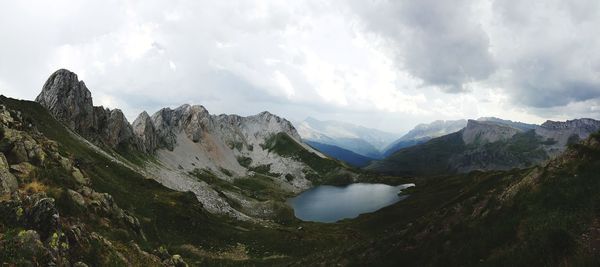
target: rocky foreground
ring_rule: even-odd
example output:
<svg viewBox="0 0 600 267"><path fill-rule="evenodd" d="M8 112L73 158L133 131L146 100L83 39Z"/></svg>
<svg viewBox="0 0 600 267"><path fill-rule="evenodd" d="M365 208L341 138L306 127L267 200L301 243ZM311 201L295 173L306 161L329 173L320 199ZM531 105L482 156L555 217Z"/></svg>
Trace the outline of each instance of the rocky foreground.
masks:
<svg viewBox="0 0 600 267"><path fill-rule="evenodd" d="M119 244L120 249L96 230L98 225L119 229L126 235L132 235L141 240L147 239L137 217L119 207L110 194L98 192L91 188L91 181L78 167L78 163L67 153L60 151L58 144L39 133L33 123L23 117L21 112L7 109L5 105L0 106L0 260L18 265L55 266L87 266L87 263L106 264L110 263L185 266L185 262L177 255L170 256L165 249L159 249L150 253L144 251L134 242Z"/></svg>

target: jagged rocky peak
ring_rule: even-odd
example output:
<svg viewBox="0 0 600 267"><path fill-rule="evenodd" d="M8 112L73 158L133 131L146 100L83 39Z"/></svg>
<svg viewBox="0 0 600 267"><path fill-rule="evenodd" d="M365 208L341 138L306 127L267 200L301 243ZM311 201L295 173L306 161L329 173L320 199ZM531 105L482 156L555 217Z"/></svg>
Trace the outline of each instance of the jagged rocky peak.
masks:
<svg viewBox="0 0 600 267"><path fill-rule="evenodd" d="M264 111L256 115L247 117L245 118L251 122L258 122L262 124L266 127L266 131L273 133L280 132L284 132L299 141L301 140L301 138L297 131L291 122L286 119L282 118L267 111Z"/></svg>
<svg viewBox="0 0 600 267"><path fill-rule="evenodd" d="M480 143L490 143L502 140L505 140L510 138L519 132L521 132L520 130L506 125L488 121L468 120L467 125L464 129L462 134L463 140L465 144Z"/></svg>
<svg viewBox="0 0 600 267"><path fill-rule="evenodd" d="M151 120L155 128L159 146L172 150L176 141L176 133L185 132L192 141L199 142L202 135L202 129L209 127L212 123L209 112L202 105L196 105L192 106L188 104L184 104L174 110L169 108L163 108L152 115Z"/></svg>
<svg viewBox="0 0 600 267"><path fill-rule="evenodd" d="M147 152L152 152L158 148L159 140L158 133L157 135L156 129L152 120L148 113L144 110L136 119L132 124L133 131L135 135L140 141L142 145L141 147Z"/></svg>
<svg viewBox="0 0 600 267"><path fill-rule="evenodd" d="M76 131L86 131L90 129L94 120L92 96L90 92L83 81L79 81L77 74L65 69L60 69L52 74L47 80L42 89L42 92L36 97L36 101L49 110L54 117L66 124L72 129Z"/></svg>
<svg viewBox="0 0 600 267"><path fill-rule="evenodd" d="M546 139L553 140L556 142L555 147L559 147L558 151L562 151L567 144L574 141L586 139L591 134L600 130L600 121L587 118L570 120L564 122L554 121L547 121L539 127L535 129L536 133Z"/></svg>
<svg viewBox="0 0 600 267"><path fill-rule="evenodd" d="M583 118L581 119L568 120L564 122L548 120L541 125L542 127L550 129L561 129L578 128L589 129L594 130L600 127L600 121L594 119L588 118Z"/></svg>
<svg viewBox="0 0 600 267"><path fill-rule="evenodd" d="M79 81L77 74L65 69L60 69L52 74L48 79L44 85L41 93L37 96L36 101L47 109L57 119L79 134L92 141L113 148L122 145L136 145L136 140L134 140L133 131L122 111L117 109L113 110L102 107L94 107L91 93L83 81Z"/></svg>

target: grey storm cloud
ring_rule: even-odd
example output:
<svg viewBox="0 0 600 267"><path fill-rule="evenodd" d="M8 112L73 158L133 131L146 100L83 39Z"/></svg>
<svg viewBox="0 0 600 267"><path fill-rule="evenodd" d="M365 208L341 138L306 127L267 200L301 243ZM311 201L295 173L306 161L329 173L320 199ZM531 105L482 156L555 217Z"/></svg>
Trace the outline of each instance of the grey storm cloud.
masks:
<svg viewBox="0 0 600 267"><path fill-rule="evenodd" d="M463 84L484 79L495 71L495 64L489 50L490 43L487 35L482 28L478 20L478 16L473 7L474 0L447 1L424 0L422 1L355 1L354 10L360 14L368 30L381 34L395 53L397 65L423 80L426 84L437 85L450 92L459 92L464 90Z"/></svg>
<svg viewBox="0 0 600 267"><path fill-rule="evenodd" d="M600 37L597 30L600 23L600 3L596 1L579 1L495 1L493 5L494 14L492 21L496 26L490 30L497 35L496 44L498 48L495 56L501 63L503 70L509 73L502 84L513 97L516 102L537 108L547 108L564 106L570 103L586 101L600 97Z"/></svg>
<svg viewBox="0 0 600 267"><path fill-rule="evenodd" d="M511 95L515 103L538 108L556 107L600 97L600 37L597 33L597 28L600 23L600 3L592 0L564 1L529 1L507 0L486 2L466 0L454 1L385 1L354 1L352 6L368 30L381 35L392 51L399 69L406 71L423 80L426 85L437 85L449 92L459 92L465 89L465 85L471 82L484 81L503 88Z"/></svg>

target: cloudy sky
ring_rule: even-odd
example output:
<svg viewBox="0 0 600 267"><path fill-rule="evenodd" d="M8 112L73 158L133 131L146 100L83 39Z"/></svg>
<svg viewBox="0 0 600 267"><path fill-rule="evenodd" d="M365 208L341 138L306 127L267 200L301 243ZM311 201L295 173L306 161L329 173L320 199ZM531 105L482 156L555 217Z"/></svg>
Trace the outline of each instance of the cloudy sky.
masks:
<svg viewBox="0 0 600 267"><path fill-rule="evenodd" d="M399 133L408 130L418 123L441 119L474 118L488 116L538 123L548 119L564 119L580 117L600 118L600 2L596 0L518 0L486 1L384 0L264 1L260 0L188 1L20 1L0 0L0 93L17 98L34 99L48 76L57 69L66 68L76 72L92 92L95 104L122 109L131 121L144 109L151 113L165 106L176 107L183 103L202 104L212 113L231 113L249 115L268 110L294 121L301 120L308 116L345 121Z"/></svg>

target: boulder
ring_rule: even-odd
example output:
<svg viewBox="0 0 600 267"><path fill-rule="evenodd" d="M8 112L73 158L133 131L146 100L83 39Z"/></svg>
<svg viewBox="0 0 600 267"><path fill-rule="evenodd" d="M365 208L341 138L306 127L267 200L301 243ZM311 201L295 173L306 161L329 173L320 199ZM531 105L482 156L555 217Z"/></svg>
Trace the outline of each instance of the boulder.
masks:
<svg viewBox="0 0 600 267"><path fill-rule="evenodd" d="M22 181L23 181L29 178L30 174L34 171L36 167L30 163L28 162L22 162L18 164L14 164L10 166L10 170Z"/></svg>
<svg viewBox="0 0 600 267"><path fill-rule="evenodd" d="M86 203L84 197L79 193L73 190L69 189L68 188L67 193L68 195L71 200L80 207L85 207Z"/></svg>
<svg viewBox="0 0 600 267"><path fill-rule="evenodd" d="M28 259L27 258L38 263L47 262L51 262L52 258L48 250L44 247L43 243L40 239L40 235L34 230L25 230L20 232L19 232L16 238L16 245L17 249L16 254L21 257Z"/></svg>
<svg viewBox="0 0 600 267"><path fill-rule="evenodd" d="M84 176L78 168L74 167L73 167L71 172L72 176L78 184L83 185L89 185L90 182L89 179Z"/></svg>
<svg viewBox="0 0 600 267"><path fill-rule="evenodd" d="M33 206L28 210L26 216L27 220L26 224L28 228L35 229L39 232L40 235L43 240L47 239L50 235L58 231L60 225L59 222L60 217L53 198L42 198L37 200Z"/></svg>
<svg viewBox="0 0 600 267"><path fill-rule="evenodd" d="M14 192L18 187L18 183L16 178L9 170L9 166L7 161L3 153L0 153L0 195Z"/></svg>

